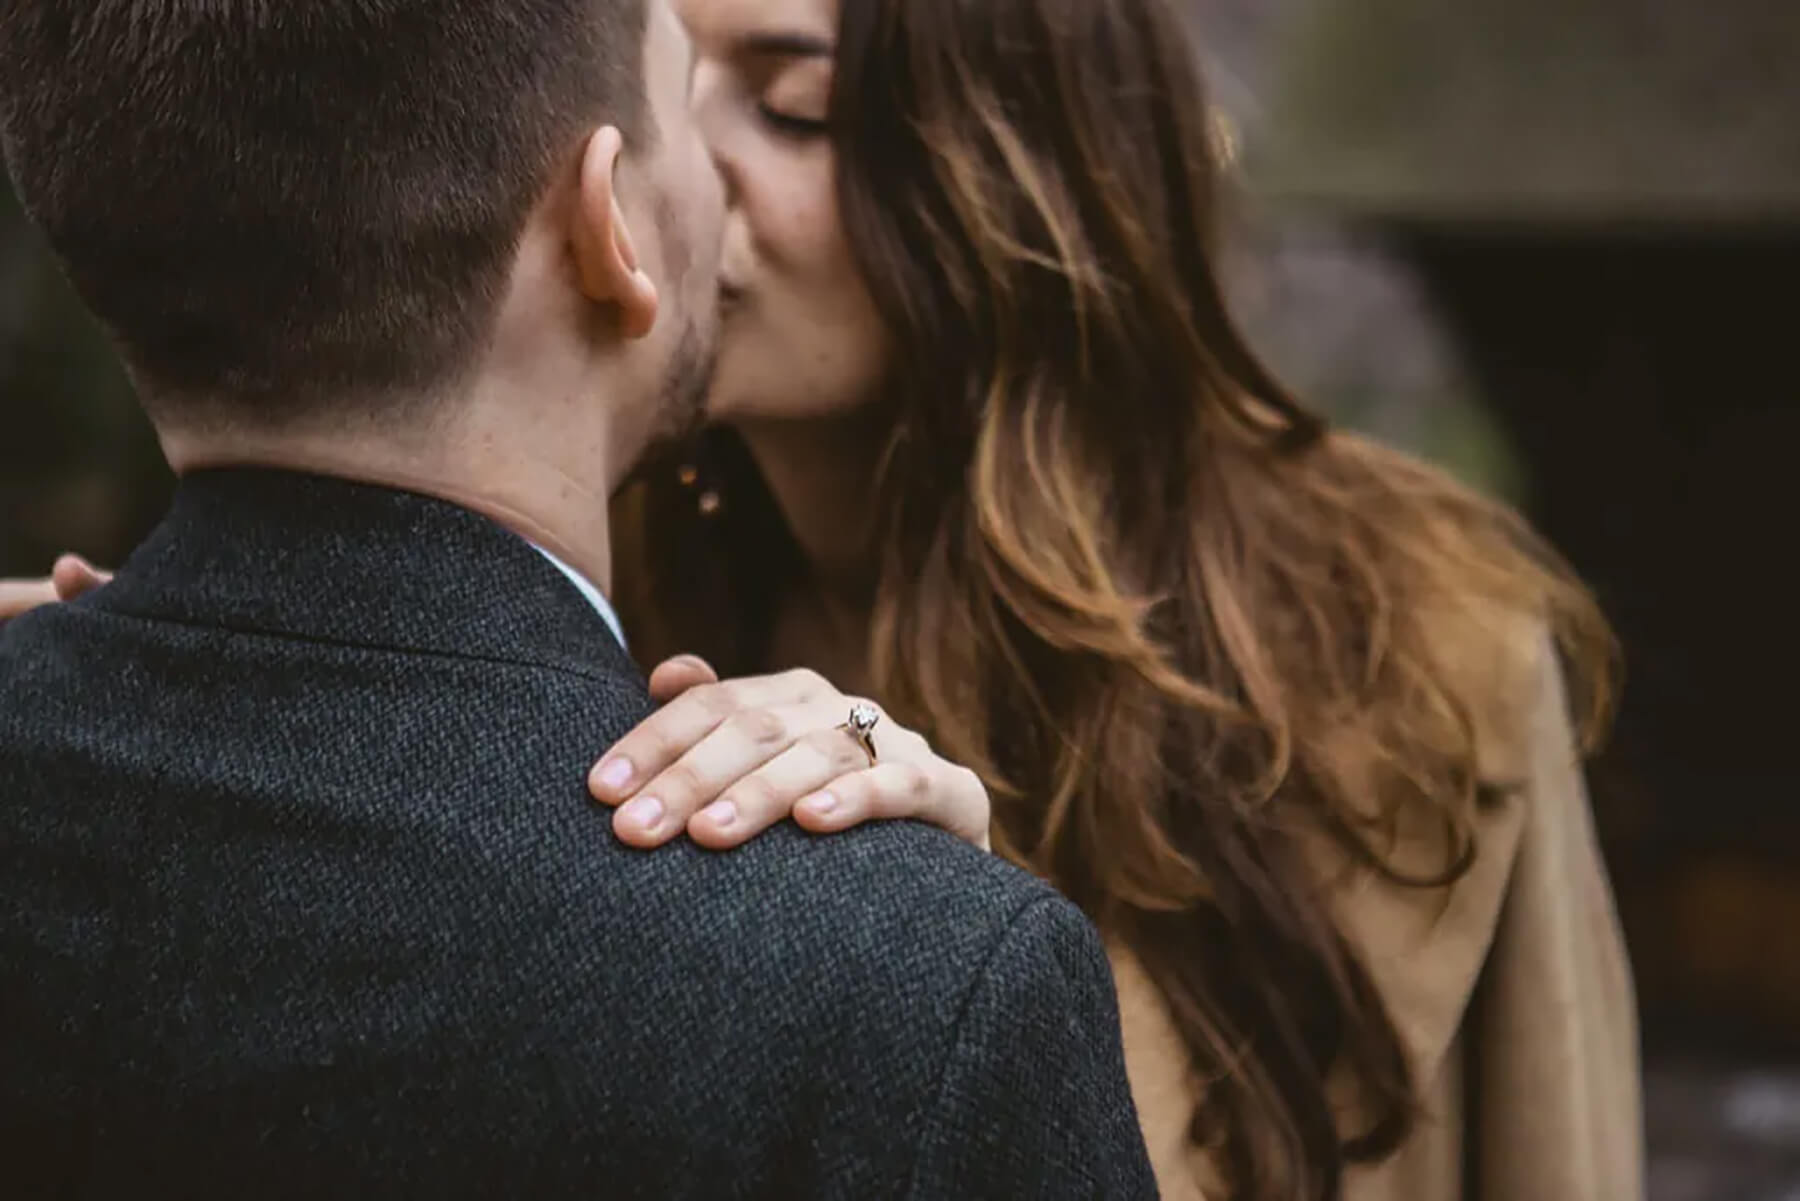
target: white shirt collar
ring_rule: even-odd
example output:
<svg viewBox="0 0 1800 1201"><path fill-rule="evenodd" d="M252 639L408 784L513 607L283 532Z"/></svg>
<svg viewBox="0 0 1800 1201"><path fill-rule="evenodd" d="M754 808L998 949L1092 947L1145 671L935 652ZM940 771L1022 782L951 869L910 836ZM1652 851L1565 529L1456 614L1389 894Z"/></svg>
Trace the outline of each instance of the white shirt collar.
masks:
<svg viewBox="0 0 1800 1201"><path fill-rule="evenodd" d="M621 623L612 605L592 582L549 551L533 543L533 547L570 580L596 611L616 637L622 649L627 647Z"/></svg>

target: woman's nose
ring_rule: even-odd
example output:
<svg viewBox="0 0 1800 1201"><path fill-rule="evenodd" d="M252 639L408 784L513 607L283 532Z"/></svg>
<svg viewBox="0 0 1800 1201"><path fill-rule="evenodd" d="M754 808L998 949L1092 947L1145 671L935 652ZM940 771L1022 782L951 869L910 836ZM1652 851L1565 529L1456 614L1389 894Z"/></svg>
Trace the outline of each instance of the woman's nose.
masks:
<svg viewBox="0 0 1800 1201"><path fill-rule="evenodd" d="M703 59L696 65L690 93L691 112L700 136L715 170L723 183L727 206L732 205L736 196L735 168L728 152L724 74L717 65Z"/></svg>

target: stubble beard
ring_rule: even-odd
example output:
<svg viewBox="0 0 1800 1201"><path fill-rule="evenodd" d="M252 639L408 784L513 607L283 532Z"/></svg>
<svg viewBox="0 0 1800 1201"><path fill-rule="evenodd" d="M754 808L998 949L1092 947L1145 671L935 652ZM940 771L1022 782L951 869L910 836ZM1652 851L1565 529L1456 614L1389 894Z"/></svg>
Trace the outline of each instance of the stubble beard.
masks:
<svg viewBox="0 0 1800 1201"><path fill-rule="evenodd" d="M718 357L717 339L704 336L697 322L690 321L685 326L673 354L657 407L657 418L652 429L649 448L652 453L673 444L688 441L705 426L707 401Z"/></svg>

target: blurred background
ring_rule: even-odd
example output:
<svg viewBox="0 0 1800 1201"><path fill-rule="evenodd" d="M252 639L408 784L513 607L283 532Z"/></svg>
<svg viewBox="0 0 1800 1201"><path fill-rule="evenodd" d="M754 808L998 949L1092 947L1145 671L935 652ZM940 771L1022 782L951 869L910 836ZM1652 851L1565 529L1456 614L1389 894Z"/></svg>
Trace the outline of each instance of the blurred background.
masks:
<svg viewBox="0 0 1800 1201"><path fill-rule="evenodd" d="M1237 200L1231 237L1235 301L1256 339L1295 390L1342 421L1426 455L1525 508L1597 589L1627 644L1629 675L1619 730L1592 777L1596 808L1633 955L1644 1018L1654 1201L1800 1201L1800 771L1790 747L1800 675L1793 449L1800 435L1800 0L1192 0ZM159 515L172 486L119 367L0 184L0 575L42 574L65 548L115 564Z"/></svg>

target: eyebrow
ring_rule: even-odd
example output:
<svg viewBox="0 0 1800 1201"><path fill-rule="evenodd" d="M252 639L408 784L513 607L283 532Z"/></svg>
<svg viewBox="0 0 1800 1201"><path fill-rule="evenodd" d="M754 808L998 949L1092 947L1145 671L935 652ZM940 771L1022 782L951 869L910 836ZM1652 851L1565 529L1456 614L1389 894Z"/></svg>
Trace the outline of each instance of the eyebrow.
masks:
<svg viewBox="0 0 1800 1201"><path fill-rule="evenodd" d="M746 35L741 42L741 50L745 53L758 56L798 58L830 57L834 51L833 43L828 39L809 34L786 32L760 32Z"/></svg>

